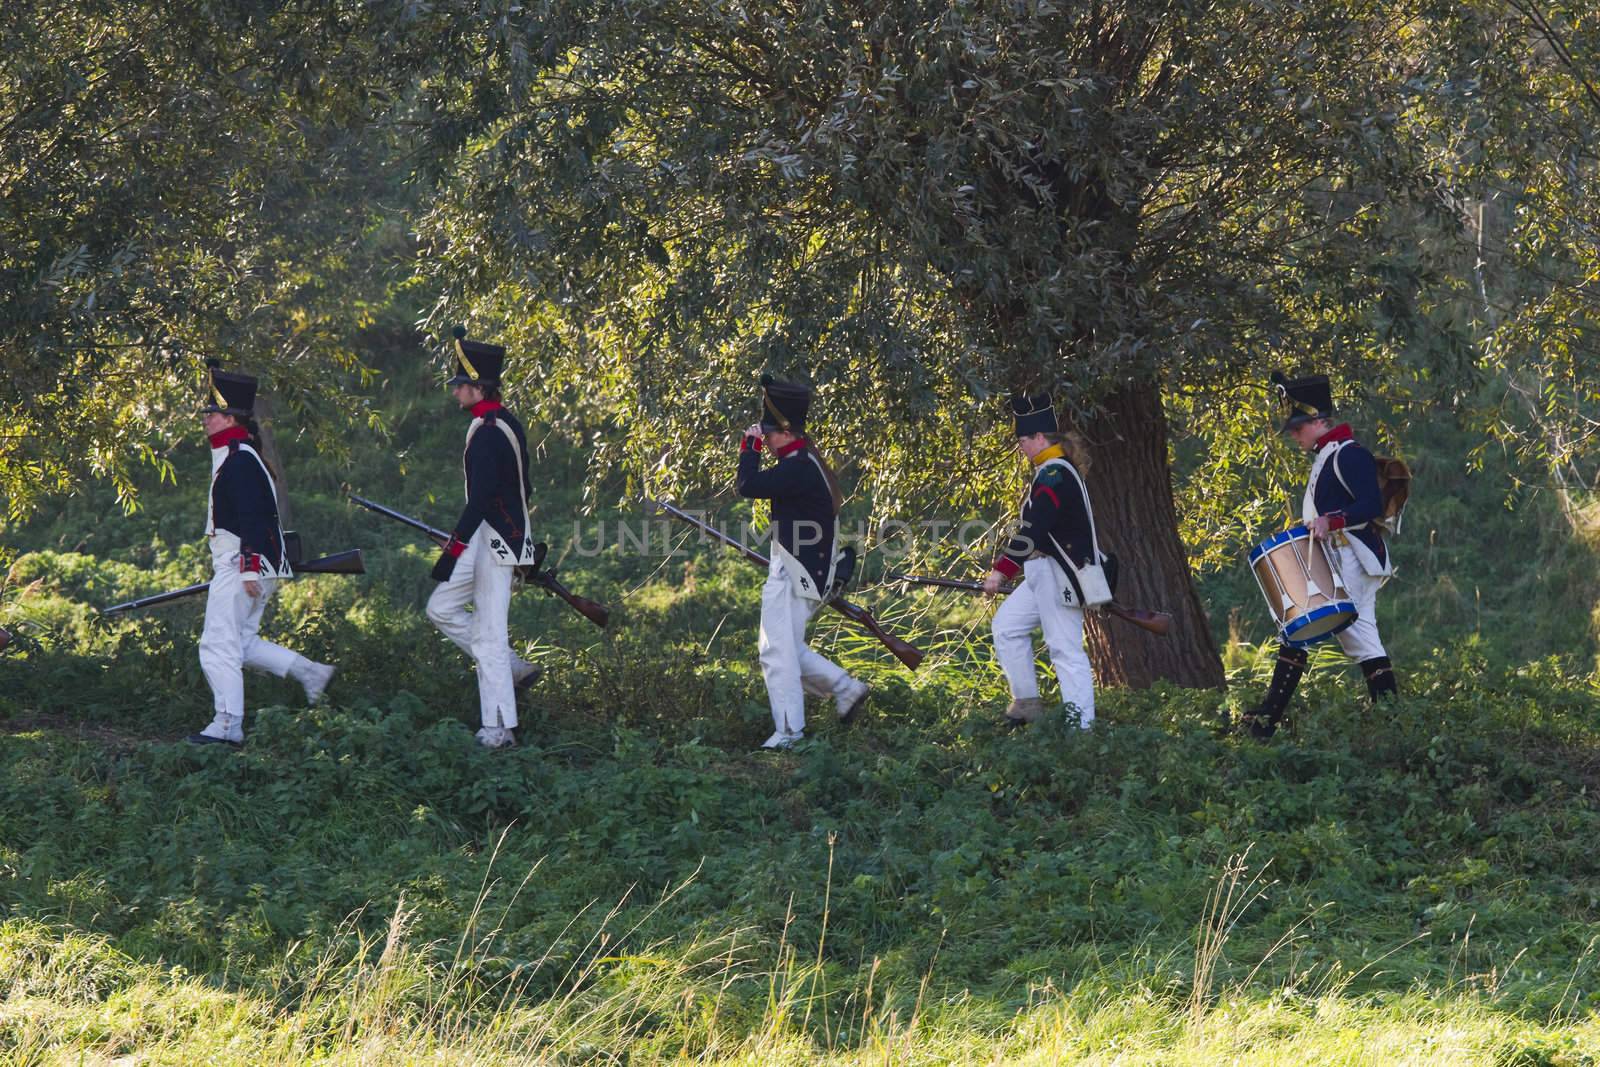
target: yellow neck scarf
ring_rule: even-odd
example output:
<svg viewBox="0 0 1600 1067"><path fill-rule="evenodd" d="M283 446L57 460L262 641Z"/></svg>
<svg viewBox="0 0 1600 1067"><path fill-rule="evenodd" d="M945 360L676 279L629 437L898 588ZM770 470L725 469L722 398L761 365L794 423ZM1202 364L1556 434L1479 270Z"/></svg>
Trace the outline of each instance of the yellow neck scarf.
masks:
<svg viewBox="0 0 1600 1067"><path fill-rule="evenodd" d="M1065 458L1065 449L1059 444L1052 444L1034 456L1031 462L1036 468L1051 460Z"/></svg>

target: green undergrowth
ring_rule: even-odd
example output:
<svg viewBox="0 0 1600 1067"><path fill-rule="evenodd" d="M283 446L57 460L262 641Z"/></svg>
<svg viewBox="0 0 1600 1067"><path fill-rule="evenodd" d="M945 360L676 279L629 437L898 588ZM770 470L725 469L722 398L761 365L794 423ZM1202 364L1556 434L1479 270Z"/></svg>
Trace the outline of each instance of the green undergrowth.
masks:
<svg viewBox="0 0 1600 1067"><path fill-rule="evenodd" d="M327 705L309 710L293 682L250 675L245 750L195 749L178 741L210 717L197 655L199 599L107 620L94 607L203 579L203 445L173 452L179 484L148 487L141 513L120 517L107 491L93 487L5 536L11 552L0 618L19 638L0 662L0 1063L664 1062L1589 1064L1599 1062L1600 694L1593 668L1594 556L1541 510L1523 547L1544 563L1484 581L1520 521L1489 486L1447 474L1448 433L1413 452L1422 486L1383 608L1404 697L1369 710L1359 673L1331 648L1317 650L1288 727L1270 746L1243 741L1226 729L1264 688L1274 656L1244 569L1207 576L1201 586L1226 647L1228 691L1106 691L1092 733L1054 719L1014 733L999 725L1005 697L979 602L874 588L859 598L930 655L913 674L848 622L819 617L814 643L874 684L868 714L848 730L813 702L811 739L789 754L754 752L771 725L754 652L759 570L703 544L643 559L623 545L577 550L570 519L624 487L583 485L581 455L542 435L539 516L571 587L612 606L614 625L602 632L542 593L520 591L511 609L514 642L546 675L521 701L521 747L492 754L473 744L477 696L469 662L422 617L431 546L344 501L351 489L448 526L458 499L460 420L413 369L387 384L388 441L326 466L284 435L296 521L316 554L361 546L366 576L298 579L278 592L264 634L339 667ZM603 523L640 518L632 505L588 511L583 542Z"/></svg>
<svg viewBox="0 0 1600 1067"><path fill-rule="evenodd" d="M871 717L847 731L825 721L795 753L752 754L764 717L757 676L698 651L664 623L647 628L658 658L593 648L564 664L534 701L521 748L492 754L473 745L463 663L427 667L456 676L431 699L409 691L308 710L279 701L253 714L244 751L199 750L166 740L197 715L197 698L112 721L102 702L9 719L0 743L0 890L11 973L0 1039L20 1055L131 1051L177 1063L196 1040L225 1062L358 1058L364 1048L415 1061L575 1059L626 1049L637 1059L967 1061L971 1056L1197 1063L1230 1048L1266 1063L1295 1054L1371 1055L1373 1047L1442 1049L1412 1062L1591 1063L1600 875L1594 685L1551 660L1496 674L1468 643L1416 668L1410 695L1378 714L1364 708L1351 670L1320 661L1308 679L1294 732L1265 747L1219 733L1233 698L1172 690L1109 694L1089 735L1054 720L1016 733L999 727L997 697L953 659L911 685L902 670L857 661L879 690ZM1260 682L1271 650L1259 649L1240 670ZM54 653L39 652L34 666L67 674ZM631 697L596 702L598 688Z"/></svg>

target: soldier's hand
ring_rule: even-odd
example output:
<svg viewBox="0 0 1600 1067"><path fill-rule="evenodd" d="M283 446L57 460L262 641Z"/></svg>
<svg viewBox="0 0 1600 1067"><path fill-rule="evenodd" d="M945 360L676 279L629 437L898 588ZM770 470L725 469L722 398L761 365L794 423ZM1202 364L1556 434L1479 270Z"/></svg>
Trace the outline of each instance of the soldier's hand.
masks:
<svg viewBox="0 0 1600 1067"><path fill-rule="evenodd" d="M1001 586L1006 579L1005 575L997 569L989 572L982 584L983 595L990 597L998 595Z"/></svg>
<svg viewBox="0 0 1600 1067"><path fill-rule="evenodd" d="M260 597L262 589L261 584L258 580L252 579L246 579L243 583L244 591L252 598Z"/></svg>
<svg viewBox="0 0 1600 1067"><path fill-rule="evenodd" d="M1330 520L1325 516L1318 515L1311 523L1309 528L1312 538L1316 540L1327 540L1330 530Z"/></svg>
<svg viewBox="0 0 1600 1067"><path fill-rule="evenodd" d="M743 436L748 437L754 437L761 438L763 435L760 423L754 423L743 431Z"/></svg>

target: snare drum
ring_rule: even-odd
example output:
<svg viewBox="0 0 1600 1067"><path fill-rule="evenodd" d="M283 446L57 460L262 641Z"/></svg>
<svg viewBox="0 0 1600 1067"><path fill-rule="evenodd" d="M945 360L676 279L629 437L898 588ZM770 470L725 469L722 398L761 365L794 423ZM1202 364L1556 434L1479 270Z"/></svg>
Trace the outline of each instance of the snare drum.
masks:
<svg viewBox="0 0 1600 1067"><path fill-rule="evenodd" d="M1324 544L1313 539L1306 527L1298 525L1266 539L1249 552L1251 568L1278 626L1282 642L1295 648L1305 647L1342 631L1356 621L1358 611L1346 591L1335 562Z"/></svg>

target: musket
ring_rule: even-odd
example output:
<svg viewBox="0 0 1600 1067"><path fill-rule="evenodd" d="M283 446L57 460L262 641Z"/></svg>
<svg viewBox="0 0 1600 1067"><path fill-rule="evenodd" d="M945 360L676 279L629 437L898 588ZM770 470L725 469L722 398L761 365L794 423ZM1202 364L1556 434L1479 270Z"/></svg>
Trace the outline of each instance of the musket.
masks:
<svg viewBox="0 0 1600 1067"><path fill-rule="evenodd" d="M609 621L609 609L603 605L573 593L558 579L555 567L545 568L542 564L547 547L542 543L536 546L537 561L531 564L518 565L515 569L526 583L539 586L559 598L597 627L605 628ZM354 494L349 494L349 499L357 505L405 525L426 535L442 548L449 542L451 534L396 510Z"/></svg>
<svg viewBox="0 0 1600 1067"><path fill-rule="evenodd" d="M1157 636L1165 637L1171 632L1172 618L1170 613L1127 607L1112 601L1097 606L1100 610L1133 624ZM894 573L885 576L890 580L910 584L983 593L983 583L975 581ZM998 591L1003 594L1015 591L1016 584L1003 584Z"/></svg>
<svg viewBox="0 0 1600 1067"><path fill-rule="evenodd" d="M826 600L832 608L863 627L877 639L898 659L910 669L915 670L923 660L924 654L909 643L887 632L870 613L838 596ZM769 559L736 539L683 511L670 503L647 498L643 503L654 510L668 514L685 522L738 551L756 565L765 568L769 566Z"/></svg>
<svg viewBox="0 0 1600 1067"><path fill-rule="evenodd" d="M360 549L351 549L314 560L290 565L294 575L307 574L365 574L365 569ZM199 594L209 589L210 582L203 582L167 592L151 595L101 609L99 614L108 615L143 608Z"/></svg>

